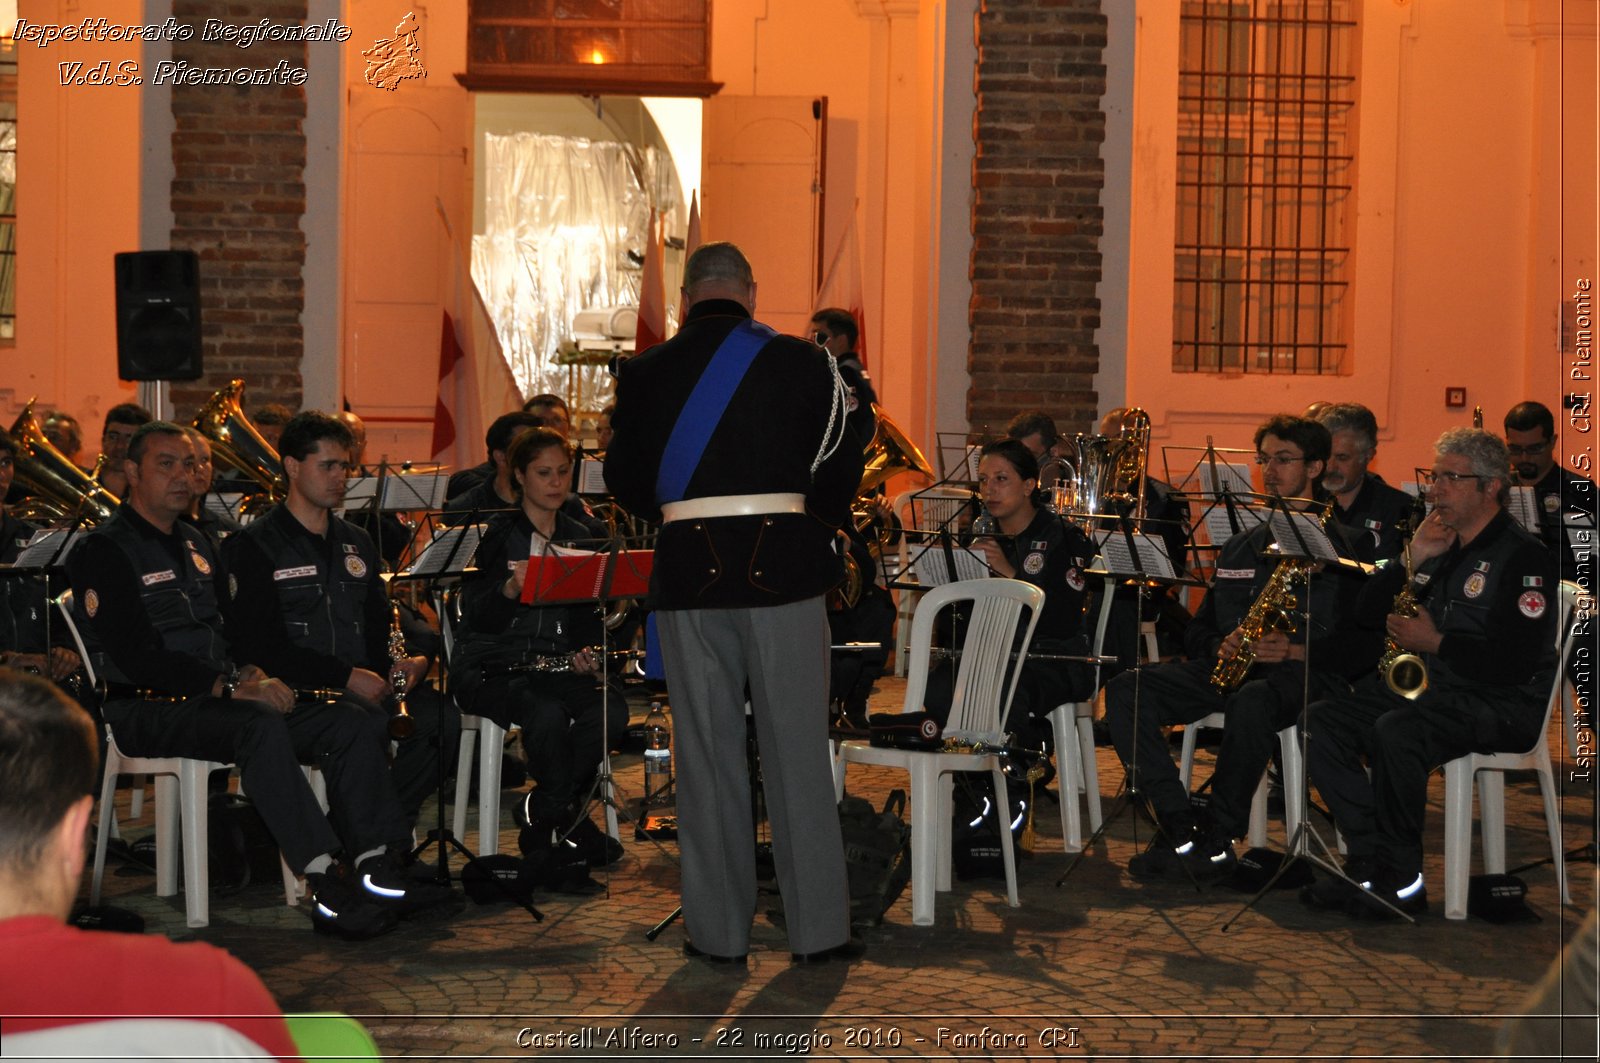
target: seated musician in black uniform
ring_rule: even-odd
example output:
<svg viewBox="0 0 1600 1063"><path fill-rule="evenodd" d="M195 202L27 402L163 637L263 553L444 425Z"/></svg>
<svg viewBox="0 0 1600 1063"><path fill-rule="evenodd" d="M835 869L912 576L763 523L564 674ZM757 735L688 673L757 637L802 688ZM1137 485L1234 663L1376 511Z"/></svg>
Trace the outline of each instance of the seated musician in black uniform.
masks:
<svg viewBox="0 0 1600 1063"><path fill-rule="evenodd" d="M537 414L520 411L501 415L492 422L485 435L489 458L487 475L450 496L445 507L449 522L457 523L476 510L475 521L487 520L490 512L517 508L519 497L507 456L516 438L530 429L542 426ZM451 477L450 490L456 492L457 477Z"/></svg>
<svg viewBox="0 0 1600 1063"><path fill-rule="evenodd" d="M47 623L49 605L44 581L40 576L0 575L0 666L41 674L62 685L77 674L81 663L63 623ZM37 529L33 524L19 519L7 510L4 500L12 485L15 473L16 443L8 433L0 429L0 566L12 566Z"/></svg>
<svg viewBox="0 0 1600 1063"><path fill-rule="evenodd" d="M318 930L365 938L392 929L398 917L432 902L398 867L394 854L407 850L411 833L391 783L383 721L329 704L297 704L289 686L254 666L240 667L223 633L214 580L218 563L204 537L179 520L193 497L194 449L181 426L157 420L137 430L127 448L128 498L110 519L95 528L69 556L75 614L98 674L108 687L103 714L123 752L137 756L178 756L237 763L245 789L292 869L304 872L313 893L312 922ZM324 773L333 822L322 811L301 769L302 762L317 764Z"/></svg>
<svg viewBox="0 0 1600 1063"><path fill-rule="evenodd" d="M1379 656L1379 634L1358 630L1348 619L1363 581L1358 575L1313 576L1309 641L1305 618L1296 611L1294 632L1252 627L1253 613L1279 591L1305 595L1303 583L1279 586L1289 564L1262 556L1275 537L1266 521L1228 538L1217 557L1214 582L1185 632L1187 658L1118 674L1106 687L1107 722L1120 760L1136 777L1139 794L1149 804L1161 829L1149 850L1130 861L1129 872L1144 879L1191 874L1197 881L1213 881L1231 873L1236 863L1231 841L1246 834L1252 797L1277 745L1276 733L1300 716L1309 658L1311 697L1348 689L1349 677L1369 671ZM1256 429L1255 444L1265 490L1308 510L1332 443L1327 430L1314 421L1280 414ZM1227 720L1213 775L1208 824L1202 824L1181 781L1162 728L1176 724L1190 724L1220 710ZM1240 646L1249 635L1254 659L1244 675L1213 682L1220 661L1238 668Z"/></svg>
<svg viewBox="0 0 1600 1063"><path fill-rule="evenodd" d="M437 691L422 685L430 663L426 656L391 656L392 612L374 542L365 531L331 512L344 501L351 452L351 436L345 424L321 412L308 411L296 415L284 426L279 445L288 489L286 499L227 540L223 552L229 588L225 610L236 656L289 683L302 702L328 702L386 721L398 711L392 679L396 670L404 675L410 724L396 723L398 743L392 766L393 783L408 821L414 822L424 798L437 790L439 757L452 766L460 728L459 714Z"/></svg>
<svg viewBox="0 0 1600 1063"><path fill-rule="evenodd" d="M1403 565L1391 565L1369 582L1358 603L1363 615L1383 624L1396 647L1422 657L1427 684L1413 699L1398 693L1373 669L1352 691L1311 706L1307 769L1349 844L1345 872L1356 884L1324 878L1301 893L1311 905L1381 915L1388 911L1372 903L1375 896L1410 914L1427 909L1422 869L1422 838L1429 774L1439 765L1471 752L1526 751L1539 736L1557 664L1554 646L1559 599L1556 558L1503 509L1508 472L1506 448L1498 438L1481 430L1458 428L1446 431L1435 444L1430 513L1410 540L1411 579ZM1414 617L1392 612L1396 599L1407 586L1421 607Z"/></svg>
<svg viewBox="0 0 1600 1063"><path fill-rule="evenodd" d="M1412 521L1420 519L1417 500L1403 491L1386 484L1381 477L1368 469L1377 449L1377 421L1367 407L1355 403L1323 404L1314 418L1328 430L1332 440L1330 456L1320 486L1334 500L1333 520L1353 533L1370 538L1375 558L1385 561L1398 557Z"/></svg>
<svg viewBox="0 0 1600 1063"><path fill-rule="evenodd" d="M1052 732L1047 717L1058 705L1088 697L1091 679L1086 664L1050 658L1087 655L1089 646L1083 623L1087 568L1094 551L1086 535L1075 525L1044 508L1038 493L1038 466L1029 450L1019 440L1005 439L982 447L979 468L979 487L985 510L973 524L973 548L981 552L995 575L1035 584L1047 593L1004 729L1018 735L1021 746L1049 749ZM940 716L948 713L953 669L941 668L929 676L928 710Z"/></svg>
<svg viewBox="0 0 1600 1063"><path fill-rule="evenodd" d="M601 617L594 602L525 606L520 599L530 560L553 546L595 542L604 530L561 511L571 486L572 454L565 437L548 428L533 428L517 436L507 459L520 504L513 514L498 514L490 523L476 554L476 572L464 580L453 682L462 710L520 729L521 741L534 787L523 805L524 819L546 837L567 835L594 867L619 859L622 850L585 816L583 804L595 780L609 734L614 741L628 724L627 706L619 692L602 699L601 662L591 649L601 642Z"/></svg>

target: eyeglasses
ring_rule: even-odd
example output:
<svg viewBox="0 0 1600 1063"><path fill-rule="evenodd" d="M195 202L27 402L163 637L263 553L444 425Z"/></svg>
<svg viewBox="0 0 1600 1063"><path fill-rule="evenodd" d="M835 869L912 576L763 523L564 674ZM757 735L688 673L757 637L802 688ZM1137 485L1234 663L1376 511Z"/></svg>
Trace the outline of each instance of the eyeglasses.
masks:
<svg viewBox="0 0 1600 1063"><path fill-rule="evenodd" d="M1308 459L1303 456L1294 456L1283 454L1269 456L1258 453L1254 460L1256 465L1261 466L1273 465L1279 467L1283 467L1298 462L1304 462Z"/></svg>
<svg viewBox="0 0 1600 1063"><path fill-rule="evenodd" d="M1533 444L1525 445L1508 444L1506 448L1509 456L1513 458L1527 456L1534 456L1545 450L1549 449L1554 442L1553 438Z"/></svg>
<svg viewBox="0 0 1600 1063"><path fill-rule="evenodd" d="M1432 484L1445 483L1455 485L1464 481L1485 479L1478 474L1459 473L1450 471L1429 470L1423 473L1424 482Z"/></svg>

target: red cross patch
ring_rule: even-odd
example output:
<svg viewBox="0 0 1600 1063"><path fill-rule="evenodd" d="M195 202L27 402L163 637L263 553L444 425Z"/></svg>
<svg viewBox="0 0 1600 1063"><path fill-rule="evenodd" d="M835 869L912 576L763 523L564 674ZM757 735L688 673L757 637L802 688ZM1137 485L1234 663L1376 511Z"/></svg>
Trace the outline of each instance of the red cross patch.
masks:
<svg viewBox="0 0 1600 1063"><path fill-rule="evenodd" d="M1518 598L1518 608L1521 613L1531 619L1537 619L1543 616L1546 610L1546 599L1540 591L1526 591Z"/></svg>

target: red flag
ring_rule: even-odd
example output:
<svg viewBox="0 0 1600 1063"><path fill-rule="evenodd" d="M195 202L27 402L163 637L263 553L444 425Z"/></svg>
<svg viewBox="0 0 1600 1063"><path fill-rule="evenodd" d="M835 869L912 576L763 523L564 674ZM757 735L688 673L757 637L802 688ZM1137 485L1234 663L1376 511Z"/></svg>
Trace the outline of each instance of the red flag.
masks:
<svg viewBox="0 0 1600 1063"><path fill-rule="evenodd" d="M431 452L435 460L448 460L446 456L453 451L457 435L456 425L451 410L460 391L465 370L465 354L449 310L443 312L443 323L438 378L438 391L435 408Z"/></svg>
<svg viewBox="0 0 1600 1063"><path fill-rule="evenodd" d="M861 257L855 216L853 215L836 251L817 297L816 308L840 307L848 310L855 319L859 333L854 351L865 369L867 365L867 325L864 314L865 303L862 279Z"/></svg>
<svg viewBox="0 0 1600 1063"><path fill-rule="evenodd" d="M641 352L666 339L666 313L661 225L656 212L652 210L641 280L638 319L634 351Z"/></svg>

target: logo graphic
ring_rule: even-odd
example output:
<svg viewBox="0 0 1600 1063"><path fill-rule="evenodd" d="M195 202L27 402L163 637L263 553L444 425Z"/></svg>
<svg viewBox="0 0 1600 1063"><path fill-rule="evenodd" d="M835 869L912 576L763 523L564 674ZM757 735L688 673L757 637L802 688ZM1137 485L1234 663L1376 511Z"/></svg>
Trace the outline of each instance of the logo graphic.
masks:
<svg viewBox="0 0 1600 1063"><path fill-rule="evenodd" d="M366 61L364 77L368 84L378 88L394 91L401 81L411 78L426 79L427 73L421 62L418 40L419 25L411 11L396 25L394 38L376 41L373 47L361 52Z"/></svg>

